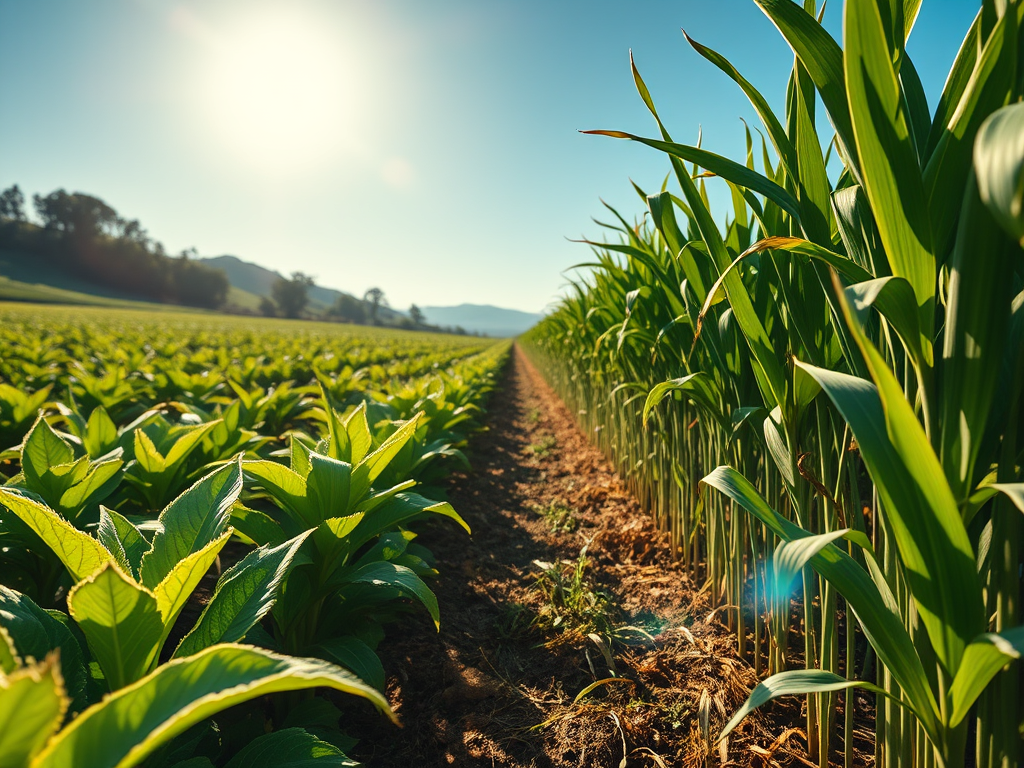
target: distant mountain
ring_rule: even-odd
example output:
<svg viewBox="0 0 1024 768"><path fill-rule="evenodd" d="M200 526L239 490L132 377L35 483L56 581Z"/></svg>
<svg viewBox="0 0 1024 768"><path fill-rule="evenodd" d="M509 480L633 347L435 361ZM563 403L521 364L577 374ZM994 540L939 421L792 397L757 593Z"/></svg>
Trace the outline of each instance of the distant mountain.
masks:
<svg viewBox="0 0 1024 768"><path fill-rule="evenodd" d="M421 307L427 322L433 325L453 327L459 326L470 332L477 332L495 337L510 337L525 332L542 318L542 314L502 308L490 305L466 304L447 307Z"/></svg>
<svg viewBox="0 0 1024 768"><path fill-rule="evenodd" d="M205 264L224 271L233 287L258 297L271 297L273 285L277 279L285 277L280 273L230 255L199 259ZM344 292L314 284L309 291L309 310L320 313L333 306L336 300ZM404 315L394 310L382 307L378 310L383 320L393 319Z"/></svg>

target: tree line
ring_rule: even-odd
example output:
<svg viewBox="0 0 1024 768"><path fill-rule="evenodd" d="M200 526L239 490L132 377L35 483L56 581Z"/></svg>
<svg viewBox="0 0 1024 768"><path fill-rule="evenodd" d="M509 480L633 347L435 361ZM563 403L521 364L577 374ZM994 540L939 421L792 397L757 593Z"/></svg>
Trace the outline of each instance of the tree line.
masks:
<svg viewBox="0 0 1024 768"><path fill-rule="evenodd" d="M58 189L45 196L35 195L31 201L39 224L29 221L24 196L17 184L0 192L0 247L31 256L44 268L62 271L102 287L152 301L215 309L224 304L228 294L229 282L224 272L195 261L195 249L183 251L177 257L167 254L162 244L151 238L137 219L123 218L114 208L95 196Z"/></svg>
<svg viewBox="0 0 1024 768"><path fill-rule="evenodd" d="M31 200L37 221L29 221L24 193L16 184L0 192L0 248L31 258L42 268L75 276L98 286L145 300L211 309L225 309L230 283L224 271L197 261L195 248L185 250L175 257L168 254L161 243L150 237L137 219L126 219L100 198L80 192L70 193L61 188L43 196L36 194ZM467 335L463 328L428 324L423 313L414 303L405 315L391 313L385 318L381 310L390 306L382 288L369 288L361 299L342 293L323 314L308 313L309 289L315 285L314 277L295 271L290 278L280 278L272 285L271 296L261 297L259 312L267 317L308 318ZM246 312L234 306L228 310Z"/></svg>

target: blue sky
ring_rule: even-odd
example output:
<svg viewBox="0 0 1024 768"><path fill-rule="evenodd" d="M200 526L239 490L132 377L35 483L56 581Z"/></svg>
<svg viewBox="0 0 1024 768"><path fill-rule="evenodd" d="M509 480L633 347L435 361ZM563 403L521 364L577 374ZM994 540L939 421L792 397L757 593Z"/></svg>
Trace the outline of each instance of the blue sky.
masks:
<svg viewBox="0 0 1024 768"><path fill-rule="evenodd" d="M569 0L127 0L0 0L0 188L17 182L28 195L60 188L99 195L126 217L136 218L173 253L194 245L202 256L232 254L283 272L306 271L321 284L357 293L379 285L394 306L489 303L536 312L557 296L565 282L563 271L589 254L565 238L600 235L590 218L602 215L601 197L631 219L642 210L628 179L650 190L659 187L669 167L661 154L640 146L577 133L577 129L606 128L653 135L653 127L634 89L627 62L630 48L675 139L693 143L701 125L706 149L741 158L744 145L742 118L757 122L740 90L688 47L679 29L726 55L782 113L791 52L752 0L681 0L645 3ZM909 47L934 107L953 57L980 3L975 0L926 0ZM825 26L841 40L841 3L832 0Z"/></svg>

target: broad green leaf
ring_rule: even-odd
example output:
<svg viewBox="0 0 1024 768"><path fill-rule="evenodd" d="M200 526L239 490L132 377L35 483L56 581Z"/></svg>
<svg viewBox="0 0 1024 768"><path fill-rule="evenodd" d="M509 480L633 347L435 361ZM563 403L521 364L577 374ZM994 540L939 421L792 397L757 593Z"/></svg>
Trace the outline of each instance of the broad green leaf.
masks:
<svg viewBox="0 0 1024 768"><path fill-rule="evenodd" d="M120 458L93 463L84 478L63 493L59 500L60 508L76 513L87 506L98 503L109 496L115 489L120 480L118 476L124 463Z"/></svg>
<svg viewBox="0 0 1024 768"><path fill-rule="evenodd" d="M87 578L107 562L113 562L113 557L100 542L87 534L78 530L52 510L12 489L0 488L0 503L14 513L40 537L60 559L76 581Z"/></svg>
<svg viewBox="0 0 1024 768"><path fill-rule="evenodd" d="M308 508L306 479L291 469L273 461L259 460L261 461L246 461L243 465L245 473L255 480L257 484L263 488L288 512L305 528L317 525L316 517Z"/></svg>
<svg viewBox="0 0 1024 768"><path fill-rule="evenodd" d="M345 582L371 584L377 586L384 586L397 588L417 598L428 610L437 628L439 629L439 611L436 597L433 593L416 573L409 568L385 561L378 561L356 569L345 577Z"/></svg>
<svg viewBox="0 0 1024 768"><path fill-rule="evenodd" d="M87 422L82 436L83 444L89 456L93 458L97 458L107 451L109 447L115 445L118 439L118 434L116 426L103 406L97 406L91 413Z"/></svg>
<svg viewBox="0 0 1024 768"><path fill-rule="evenodd" d="M200 443L207 433L221 424L221 420L217 419L190 428L177 438L165 457L167 467L173 467L183 462Z"/></svg>
<svg viewBox="0 0 1024 768"><path fill-rule="evenodd" d="M153 539L152 548L142 559L141 582L153 589L187 556L201 550L221 535L227 527L231 510L242 489L242 474L240 461L233 461L201 479L168 505L159 515L160 528Z"/></svg>
<svg viewBox="0 0 1024 768"><path fill-rule="evenodd" d="M384 469L401 450L413 437L416 430L420 423L422 414L418 413L405 422L376 449L367 455L353 470L353 498L360 498L365 491L361 489L361 483L366 482L367 488L371 486Z"/></svg>
<svg viewBox="0 0 1024 768"><path fill-rule="evenodd" d="M414 493L399 493L394 497L365 515L359 524L350 535L350 546L354 549L361 546L375 537L419 517L434 514L438 514L451 518L470 534L470 528L448 502L437 502Z"/></svg>
<svg viewBox="0 0 1024 768"><path fill-rule="evenodd" d="M21 457L22 469L31 487L48 488L49 484L46 476L50 474L52 469L61 465L69 464L74 461L74 453L72 448L65 440L55 433L41 414L25 437Z"/></svg>
<svg viewBox="0 0 1024 768"><path fill-rule="evenodd" d="M899 84L885 40L884 28L877 3L873 0L846 3L844 22L846 47L845 70L850 112L860 160L862 183L871 205L883 245L894 274L906 278L914 290L923 329L932 328L936 279L936 263L924 185L900 96Z"/></svg>
<svg viewBox="0 0 1024 768"><path fill-rule="evenodd" d="M28 765L31 758L38 753L49 738L59 727L69 703L60 674L57 654L53 654L40 662L18 670L8 676L0 673L0 766L18 768Z"/></svg>
<svg viewBox="0 0 1024 768"><path fill-rule="evenodd" d="M387 702L381 694L340 668L319 660L287 657L249 646L225 644L211 647L191 656L171 661L136 683L115 692L83 713L49 743L37 759L34 768L80 768L86 764L93 768L128 768L138 765L158 747L203 720L234 705L275 692L327 688L366 698L383 712L393 717Z"/></svg>
<svg viewBox="0 0 1024 768"><path fill-rule="evenodd" d="M161 641L166 638L173 626L180 612L233 533L229 527L225 532L198 551L187 555L173 567L169 574L153 589L164 629Z"/></svg>
<svg viewBox="0 0 1024 768"><path fill-rule="evenodd" d="M42 609L28 597L16 591L0 585L0 627L13 647L14 652L23 662L42 661L53 652L59 652L61 672L66 693L70 698L72 711L79 711L85 707L88 675L81 646L69 628L49 612ZM0 638L0 642L7 646L7 642Z"/></svg>
<svg viewBox="0 0 1024 768"><path fill-rule="evenodd" d="M315 510L315 518L316 522L333 517L340 517L349 512L351 503L359 499L357 495L354 499L350 495L352 488L352 466L347 462L316 453L310 455L311 468L306 480L307 493L311 510Z"/></svg>
<svg viewBox="0 0 1024 768"><path fill-rule="evenodd" d="M260 736L248 744L233 758L226 764L224 768L354 768L360 764L349 759L336 747L315 737L301 728L288 728Z"/></svg>
<svg viewBox="0 0 1024 768"><path fill-rule="evenodd" d="M134 578L138 580L143 556L150 548L150 544L132 522L119 513L101 505L97 537L113 556L119 565Z"/></svg>
<svg viewBox="0 0 1024 768"><path fill-rule="evenodd" d="M249 630L269 612L276 600L278 588L291 566L294 557L310 532L306 532L277 547L261 547L251 552L224 573L218 581L214 594L204 609L194 628L186 635L174 653L174 657L188 656L217 643L241 641Z"/></svg>
<svg viewBox="0 0 1024 768"><path fill-rule="evenodd" d="M726 725L719 736L719 741L730 734L748 714L769 701L784 695L802 695L812 693L824 693L859 688L887 696L898 703L902 703L874 684L848 679L827 671L814 669L810 670L792 670L776 674L758 684L742 707Z"/></svg>
<svg viewBox="0 0 1024 768"><path fill-rule="evenodd" d="M159 474L167 470L167 462L154 444L152 440L140 427L134 431L134 449L133 454L136 461L145 472L151 474Z"/></svg>
<svg viewBox="0 0 1024 768"><path fill-rule="evenodd" d="M954 728L963 720L978 697L997 673L1010 662L1020 658L1024 649L1024 626L998 633L987 633L980 636L968 645L949 692L951 707L949 727Z"/></svg>
<svg viewBox="0 0 1024 768"><path fill-rule="evenodd" d="M350 552L359 545L345 547L346 539L357 527L364 517L364 512L358 512L344 517L329 518L314 530L313 540L326 562L342 566L345 559L341 550L346 547Z"/></svg>
<svg viewBox="0 0 1024 768"><path fill-rule="evenodd" d="M238 502L233 507L230 522L237 536L258 546L263 545L275 546L284 542L288 538L281 523L262 511L251 509Z"/></svg>
<svg viewBox="0 0 1024 768"><path fill-rule="evenodd" d="M76 585L68 595L68 604L71 615L85 634L90 650L102 669L111 690L117 690L141 678L157 655L163 630L157 599L152 592L132 580L113 564L107 564L97 573Z"/></svg>
<svg viewBox="0 0 1024 768"><path fill-rule="evenodd" d="M353 465L358 464L371 451L373 440L367 420L366 403L361 403L348 418L345 424L345 428L350 441L350 454L348 461Z"/></svg>
<svg viewBox="0 0 1024 768"><path fill-rule="evenodd" d="M313 651L317 656L349 670L360 679L383 692L385 687L385 673L379 658L372 648L362 640L352 635L345 635L332 638L316 646Z"/></svg>

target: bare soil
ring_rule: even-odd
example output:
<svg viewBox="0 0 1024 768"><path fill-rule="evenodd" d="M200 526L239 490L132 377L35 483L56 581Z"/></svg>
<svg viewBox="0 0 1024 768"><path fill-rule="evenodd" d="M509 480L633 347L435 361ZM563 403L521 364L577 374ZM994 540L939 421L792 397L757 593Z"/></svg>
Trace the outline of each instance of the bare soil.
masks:
<svg viewBox="0 0 1024 768"><path fill-rule="evenodd" d="M757 681L751 668L734 653L735 642L708 607L701 590L672 559L664 538L520 350L515 349L502 385L489 402L489 429L472 441L473 473L454 478L448 497L474 530L471 538L451 525L432 525L419 539L436 554L440 575L433 585L441 607L441 631L418 614L393 625L379 651L388 674L387 694L404 727L397 728L378 717L361 719L350 729L363 739L353 755L372 768L396 766L670 766L807 764L802 731L789 727L802 721L797 701L773 705L747 719L721 748L712 742L724 723L741 705Z"/></svg>

